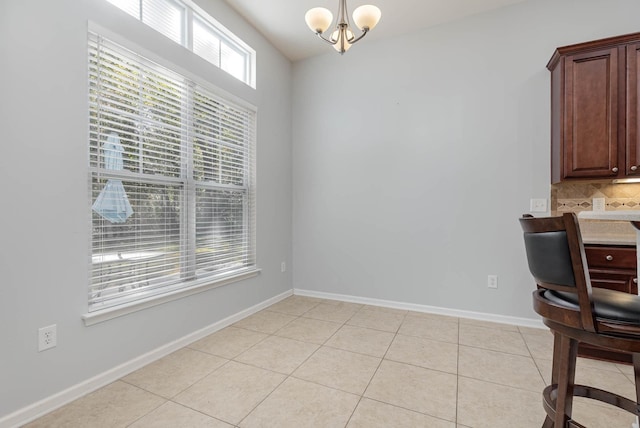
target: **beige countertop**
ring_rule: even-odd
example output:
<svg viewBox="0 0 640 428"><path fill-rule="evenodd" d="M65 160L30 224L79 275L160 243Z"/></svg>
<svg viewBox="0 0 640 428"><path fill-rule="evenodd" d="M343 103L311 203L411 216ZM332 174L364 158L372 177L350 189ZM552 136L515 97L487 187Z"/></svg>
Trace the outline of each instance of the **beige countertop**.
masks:
<svg viewBox="0 0 640 428"><path fill-rule="evenodd" d="M581 219L604 220L609 221L640 221L640 210L621 210L619 211L583 211L578 213L578 218Z"/></svg>
<svg viewBox="0 0 640 428"><path fill-rule="evenodd" d="M587 244L618 245L636 245L637 239L636 229L631 225L630 221L640 221L640 210L627 210L625 211L605 211L601 212L585 211L579 213L578 217L582 234L583 242Z"/></svg>

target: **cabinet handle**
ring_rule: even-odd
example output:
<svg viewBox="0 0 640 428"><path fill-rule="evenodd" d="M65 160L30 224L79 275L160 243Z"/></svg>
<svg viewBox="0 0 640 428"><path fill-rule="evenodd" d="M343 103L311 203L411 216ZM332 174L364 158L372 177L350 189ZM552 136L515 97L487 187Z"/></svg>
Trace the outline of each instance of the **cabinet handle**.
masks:
<svg viewBox="0 0 640 428"><path fill-rule="evenodd" d="M636 285L638 282L638 278L633 278L633 281Z"/></svg>
<svg viewBox="0 0 640 428"><path fill-rule="evenodd" d="M612 170L612 172L617 173L618 171L618 167L613 167Z"/></svg>
<svg viewBox="0 0 640 428"><path fill-rule="evenodd" d="M604 258L608 261L612 261L613 260L613 256L612 255L608 255Z"/></svg>
<svg viewBox="0 0 640 428"><path fill-rule="evenodd" d="M630 167L631 172L632 171L636 171L638 168L638 167L634 165Z"/></svg>

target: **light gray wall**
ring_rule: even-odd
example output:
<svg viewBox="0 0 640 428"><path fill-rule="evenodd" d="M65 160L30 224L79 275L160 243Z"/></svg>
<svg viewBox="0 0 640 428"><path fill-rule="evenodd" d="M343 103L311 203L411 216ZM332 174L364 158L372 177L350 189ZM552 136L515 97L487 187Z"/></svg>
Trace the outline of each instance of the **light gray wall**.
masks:
<svg viewBox="0 0 640 428"><path fill-rule="evenodd" d="M258 107L258 147L257 151L258 201L258 264L262 271L258 277L219 288L89 327L84 326L80 316L87 311L87 293L90 204L87 183L88 100L87 95L87 21L91 20L118 32L137 33L154 50L180 56L180 49L119 11L102 0L1 0L0 6L0 193L2 197L0 253L0 417L51 395L292 288L290 273L280 274L280 261L291 263L291 64L221 0L200 0L198 4L258 51L257 90L250 89L224 73L203 63L195 72L213 84L239 96ZM50 324L58 324L58 347L41 353L37 353L37 329Z"/></svg>
<svg viewBox="0 0 640 428"><path fill-rule="evenodd" d="M634 0L533 0L445 25L380 42L364 39L341 57L328 47L325 55L294 64L293 141L294 225L294 288L527 318L537 318L531 308L532 281L527 271L518 217L529 210L529 198L549 198L549 72L544 68L556 47L639 30L640 3ZM487 274L499 274L499 289L487 289Z"/></svg>

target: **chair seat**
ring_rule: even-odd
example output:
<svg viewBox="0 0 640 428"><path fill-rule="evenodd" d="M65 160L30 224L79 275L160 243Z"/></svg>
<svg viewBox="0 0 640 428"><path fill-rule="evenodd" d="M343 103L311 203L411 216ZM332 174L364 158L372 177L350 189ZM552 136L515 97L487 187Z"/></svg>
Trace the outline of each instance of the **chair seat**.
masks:
<svg viewBox="0 0 640 428"><path fill-rule="evenodd" d="M622 323L636 327L640 327L640 296L630 294L618 291L599 288L592 288L592 295L594 306L594 314L597 319L605 321L613 321ZM569 309L579 311L578 294L550 290L546 290L543 294L544 298L557 305L565 306Z"/></svg>

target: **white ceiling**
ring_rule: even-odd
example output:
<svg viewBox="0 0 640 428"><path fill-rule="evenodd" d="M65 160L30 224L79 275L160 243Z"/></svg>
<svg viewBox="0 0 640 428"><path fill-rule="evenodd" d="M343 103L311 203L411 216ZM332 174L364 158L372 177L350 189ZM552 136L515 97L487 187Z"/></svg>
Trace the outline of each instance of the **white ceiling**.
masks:
<svg viewBox="0 0 640 428"><path fill-rule="evenodd" d="M338 55L330 46L317 38L306 26L304 16L308 9L318 6L328 8L333 14L335 23L339 0L224 0L253 25L285 55L291 60L295 61L331 51ZM389 37L452 21L463 17L522 2L526 0L347 0L347 9L350 16L355 8L363 4L372 4L378 6L382 12L381 22L359 43L364 43L367 39L371 40ZM359 33L356 27L354 32Z"/></svg>

